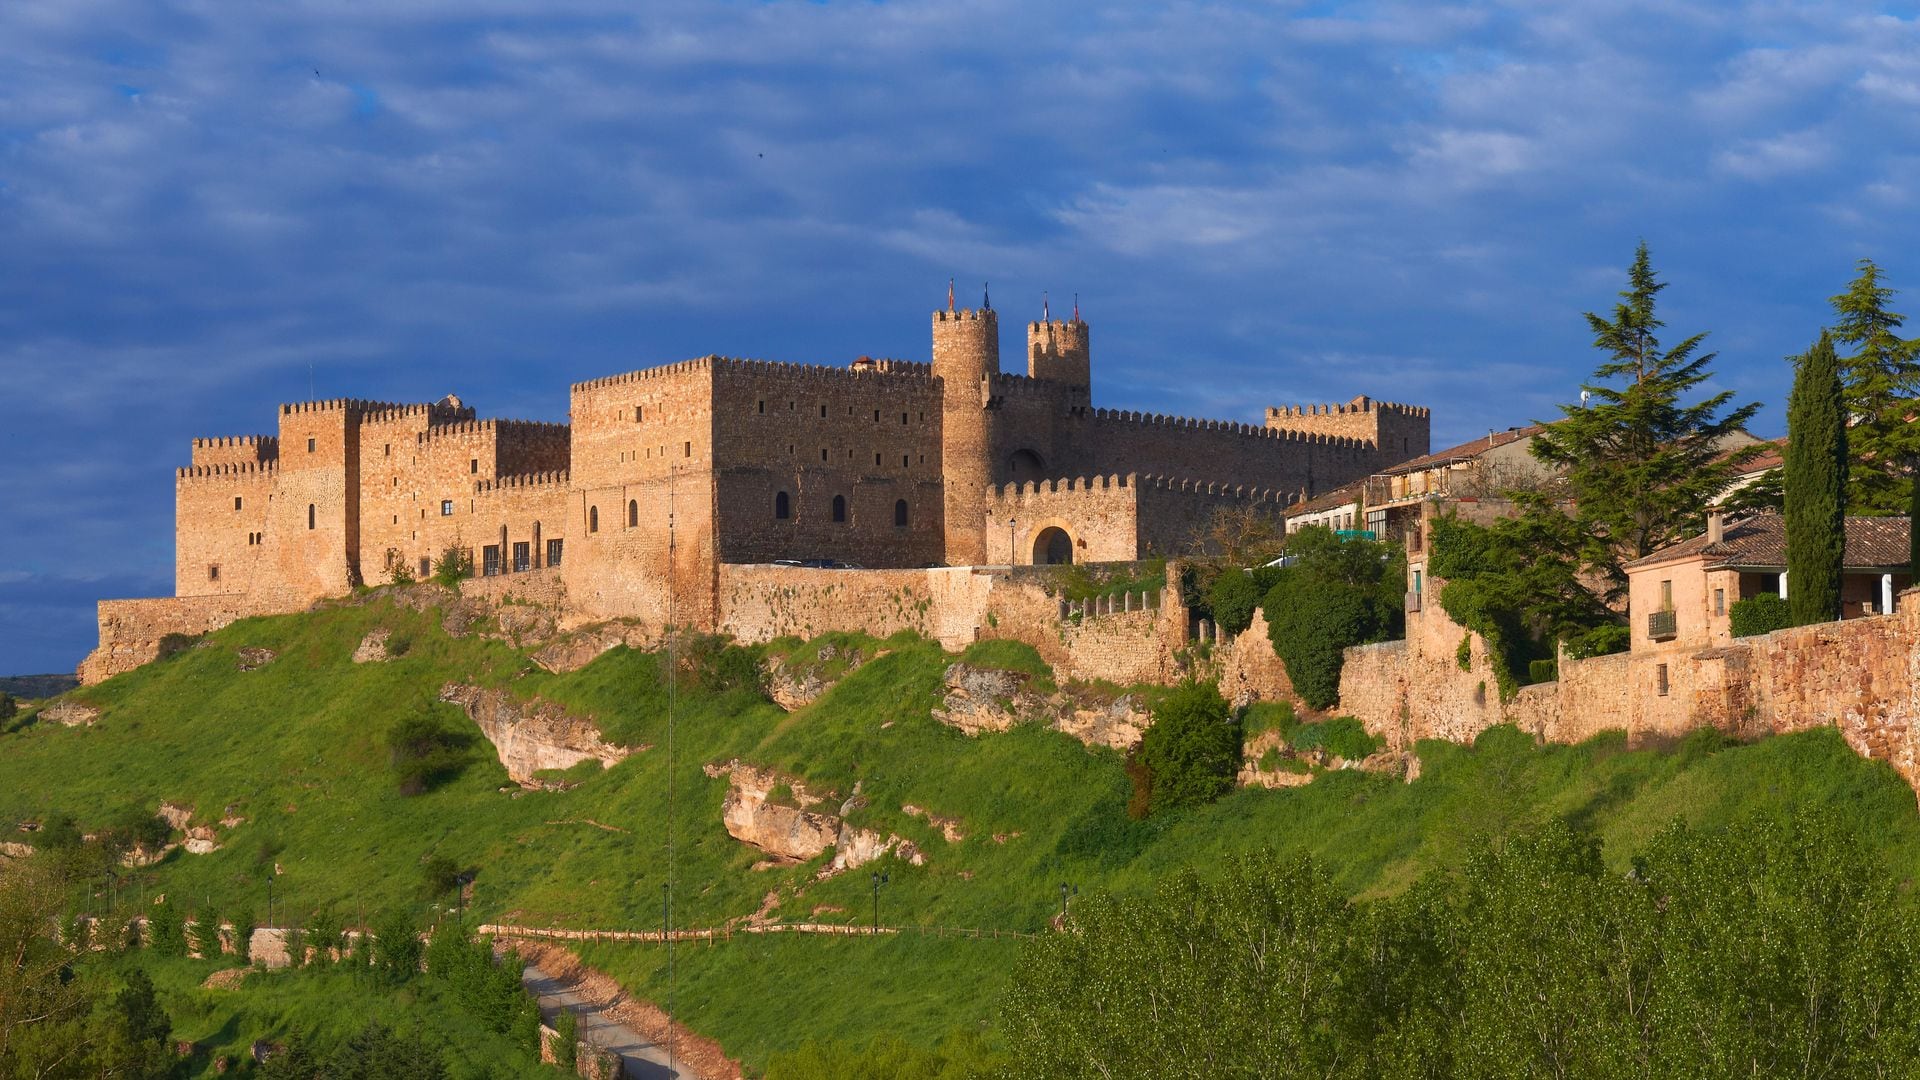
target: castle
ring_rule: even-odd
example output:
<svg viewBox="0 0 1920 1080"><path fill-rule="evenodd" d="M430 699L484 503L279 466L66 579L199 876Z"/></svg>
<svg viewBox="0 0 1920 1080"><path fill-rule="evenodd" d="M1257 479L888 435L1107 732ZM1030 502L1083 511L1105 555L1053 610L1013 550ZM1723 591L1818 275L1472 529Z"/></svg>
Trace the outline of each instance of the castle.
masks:
<svg viewBox="0 0 1920 1080"><path fill-rule="evenodd" d="M480 418L454 396L429 405L333 400L281 405L276 434L194 439L191 464L177 471L175 598L102 603L102 643L154 637L163 625L192 633L244 615L297 610L360 585L427 574L448 548L468 553L480 577L538 572L557 582L570 615L583 620L628 617L714 628L721 624L720 566L798 561L885 568L1119 561L1185 551L1219 508L1241 507L1282 516L1285 507L1429 450L1429 410L1359 398L1343 405L1267 409L1264 426L1094 408L1088 323L1046 318L1027 324L1025 375L1001 371L997 312L959 309L934 311L930 363L861 358L845 368L707 357L573 384L568 425ZM92 666L96 678L139 662L132 656Z"/></svg>

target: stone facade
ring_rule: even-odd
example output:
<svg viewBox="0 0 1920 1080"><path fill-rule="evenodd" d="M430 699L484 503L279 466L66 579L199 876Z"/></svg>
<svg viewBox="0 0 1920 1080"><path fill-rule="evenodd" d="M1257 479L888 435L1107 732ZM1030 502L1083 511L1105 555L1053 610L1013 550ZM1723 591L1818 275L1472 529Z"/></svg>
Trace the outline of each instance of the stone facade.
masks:
<svg viewBox="0 0 1920 1080"><path fill-rule="evenodd" d="M931 362L860 359L842 368L707 357L573 384L568 425L481 418L454 396L426 405L348 399L281 405L274 434L198 439L176 478L176 611L165 601L102 604L102 649L83 666L93 679L138 662L143 646L179 626L203 632L226 618L297 610L360 585L429 573L448 550L465 554L483 579L541 572L558 579L540 590L574 621L625 617L711 629L781 618L744 612L728 593L740 584L726 567L827 560L890 572L931 567L1126 560L1185 551L1216 509L1249 506L1281 516L1287 506L1427 450L1428 410L1358 398L1345 405L1269 410L1266 426L1096 409L1091 404L1090 329L1080 318L1028 323L1025 375L1001 371L997 312L949 308L932 314ZM845 617L808 603L841 604L842 597L786 598L789 625L829 625ZM834 589L866 596L898 590L884 574ZM920 576L914 589L973 586ZM964 603L948 615L963 622L978 613ZM958 623L929 630L950 640Z"/></svg>

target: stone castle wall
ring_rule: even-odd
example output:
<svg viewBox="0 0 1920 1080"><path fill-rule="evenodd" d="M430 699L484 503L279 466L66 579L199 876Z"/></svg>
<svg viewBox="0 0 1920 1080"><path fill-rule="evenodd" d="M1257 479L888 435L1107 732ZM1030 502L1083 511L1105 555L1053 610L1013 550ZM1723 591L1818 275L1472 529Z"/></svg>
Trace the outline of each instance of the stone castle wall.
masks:
<svg viewBox="0 0 1920 1080"><path fill-rule="evenodd" d="M98 604L99 646L80 663L78 673L82 683L92 684L141 666L157 658L162 639L171 634L194 635L208 632L257 613L248 597L240 595L200 595L196 596L102 601Z"/></svg>

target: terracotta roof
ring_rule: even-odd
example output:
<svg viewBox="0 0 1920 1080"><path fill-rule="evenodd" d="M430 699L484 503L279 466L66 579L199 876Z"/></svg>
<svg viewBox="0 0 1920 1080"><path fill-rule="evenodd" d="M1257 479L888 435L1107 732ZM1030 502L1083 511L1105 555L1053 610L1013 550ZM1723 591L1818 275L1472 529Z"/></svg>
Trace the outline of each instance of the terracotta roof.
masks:
<svg viewBox="0 0 1920 1080"><path fill-rule="evenodd" d="M1319 512L1357 502L1365 483L1364 479L1343 486L1287 508L1286 517L1290 518Z"/></svg>
<svg viewBox="0 0 1920 1080"><path fill-rule="evenodd" d="M1761 450L1758 454L1739 467L1741 477L1756 476L1769 470L1782 467L1784 463L1785 438L1760 443ZM1721 460L1725 460L1745 447L1733 449L1722 455Z"/></svg>
<svg viewBox="0 0 1920 1080"><path fill-rule="evenodd" d="M1784 517L1770 511L1726 523L1721 542L1709 544L1705 533L1667 547L1641 559L1625 564L1627 569L1704 555L1708 565L1782 569L1786 566ZM1843 566L1848 569L1860 569L1907 566L1910 560L1910 521L1905 517L1847 517L1846 522L1846 547Z"/></svg>
<svg viewBox="0 0 1920 1080"><path fill-rule="evenodd" d="M1405 461L1375 474L1390 476L1418 472L1443 465L1473 460L1486 451L1532 437L1545 429L1545 425L1536 424L1493 433L1456 446Z"/></svg>

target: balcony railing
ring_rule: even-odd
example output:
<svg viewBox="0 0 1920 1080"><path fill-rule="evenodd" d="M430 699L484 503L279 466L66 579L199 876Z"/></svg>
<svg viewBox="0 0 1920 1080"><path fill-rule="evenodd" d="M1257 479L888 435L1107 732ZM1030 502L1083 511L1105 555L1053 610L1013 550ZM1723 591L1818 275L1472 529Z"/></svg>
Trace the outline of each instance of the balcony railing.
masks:
<svg viewBox="0 0 1920 1080"><path fill-rule="evenodd" d="M1648 638L1655 641L1671 640L1677 636L1677 613L1672 610L1649 612L1647 619Z"/></svg>

